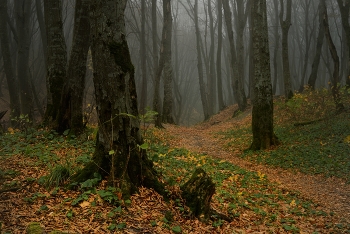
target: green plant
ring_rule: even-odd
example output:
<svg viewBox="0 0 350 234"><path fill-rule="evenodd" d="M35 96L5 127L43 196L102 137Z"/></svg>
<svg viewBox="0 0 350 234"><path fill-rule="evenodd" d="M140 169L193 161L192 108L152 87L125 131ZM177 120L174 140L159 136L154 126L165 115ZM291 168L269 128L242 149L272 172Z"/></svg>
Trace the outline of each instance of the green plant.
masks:
<svg viewBox="0 0 350 234"><path fill-rule="evenodd" d="M67 163L67 164L64 165L60 164L57 165L51 169L49 175L46 176L46 180L45 185L50 188L53 187L57 187L62 184L68 180L72 173L71 174L72 168L71 170L71 165Z"/></svg>

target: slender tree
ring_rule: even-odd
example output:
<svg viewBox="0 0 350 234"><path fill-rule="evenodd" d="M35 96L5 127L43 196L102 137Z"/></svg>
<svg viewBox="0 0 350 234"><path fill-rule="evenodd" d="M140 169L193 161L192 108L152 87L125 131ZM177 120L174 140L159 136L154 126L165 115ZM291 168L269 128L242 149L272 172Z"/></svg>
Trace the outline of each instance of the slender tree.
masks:
<svg viewBox="0 0 350 234"><path fill-rule="evenodd" d="M282 0L281 1L280 22L282 30L282 59L283 71L284 89L286 101L293 97L293 93L292 88L290 73L289 54L289 50L288 37L289 31L291 24L291 8L292 0L287 0L286 5L286 12L285 19L283 19L284 17L284 1Z"/></svg>
<svg viewBox="0 0 350 234"><path fill-rule="evenodd" d="M62 132L67 129L69 129L76 134L81 133L84 127L83 118L83 100L85 85L85 80L87 57L90 44L90 33L89 10L89 6L90 0L76 0L75 11L75 15L72 47L67 72L67 79L63 89L61 100L60 113L64 114L58 114L57 119L58 124L57 128L58 132Z"/></svg>
<svg viewBox="0 0 350 234"><path fill-rule="evenodd" d="M44 120L47 124L51 124L53 128L57 128L57 120L58 114L64 114L58 110L60 110L62 92L63 90L63 86L66 81L67 59L67 54L66 45L63 32L62 9L61 0L44 0L45 21L46 25L47 39L47 78L49 86L47 97L47 105Z"/></svg>
<svg viewBox="0 0 350 234"><path fill-rule="evenodd" d="M135 116L138 115L136 90L134 78L134 68L130 57L128 45L125 36L125 28L124 11L126 6L127 0L93 0L90 7L91 39L91 47L94 72L95 97L96 99L99 128L99 132L96 141L96 147L93 158L93 162L89 163L85 168L74 176L72 180L83 181L92 177L96 171L107 178L112 185L121 189L124 196L128 196L132 193L136 192L139 186L143 186L155 188L159 193L164 194L163 188L159 182L155 171L152 166L152 162L148 159L145 151L138 146L143 144L142 140L139 123Z"/></svg>
<svg viewBox="0 0 350 234"><path fill-rule="evenodd" d="M223 110L225 107L223 96L222 77L222 70L221 66L222 60L221 61L222 53L222 41L223 37L222 28L222 0L217 0L217 12L218 32L217 52L216 66L217 86L218 104L219 110Z"/></svg>
<svg viewBox="0 0 350 234"><path fill-rule="evenodd" d="M253 106L252 115L252 121L253 141L250 147L253 150L265 149L277 144L278 144L278 140L273 131L273 98L271 81L270 62L268 35L266 4L266 0L254 0L252 3L252 24L254 59L254 66L253 95L252 102Z"/></svg>
<svg viewBox="0 0 350 234"><path fill-rule="evenodd" d="M10 101L11 115L12 118L19 117L20 113L20 102L18 94L18 85L16 77L14 73L14 68L13 63L11 57L9 38L8 31L9 33L6 17L7 19L7 9L8 7L7 0L2 0L0 3L0 32L1 48L1 52L3 59L4 66L4 70L6 75L6 80L8 85Z"/></svg>
<svg viewBox="0 0 350 234"><path fill-rule="evenodd" d="M323 24L325 28L325 35L328 45L329 49L333 62L333 73L331 81L331 88L333 97L336 107L337 111L341 111L345 108L341 100L339 88L339 65L340 67L339 58L336 48L333 41L329 30L329 26L327 9L325 8L324 12L323 13ZM320 0L324 3L321 4L327 5L326 4L325 0Z"/></svg>
<svg viewBox="0 0 350 234"><path fill-rule="evenodd" d="M315 56L313 60L311 73L308 80L308 84L311 89L314 89L317 77L318 69L321 56L321 52L324 39L325 31L324 32L323 18L324 12L326 9L326 7L323 1L321 1L320 0L318 9L319 13L319 28L316 45L316 51Z"/></svg>
<svg viewBox="0 0 350 234"><path fill-rule="evenodd" d="M147 103L147 93L148 89L147 84L148 84L147 75L147 68L146 64L147 60L146 47L146 33L145 29L146 21L146 1L141 1L141 19L140 44L140 54L141 64L142 80L140 104L140 108L139 108L141 113L144 113Z"/></svg>
<svg viewBox="0 0 350 234"><path fill-rule="evenodd" d="M229 0L222 0L224 11L224 15L227 31L230 47L230 57L231 61L230 62L231 68L233 72L232 77L233 75L232 83L235 100L237 101L240 110L242 111L246 109L247 103L246 97L244 89L243 79L239 74L238 68L238 64L234 39L232 23L232 14L230 9Z"/></svg>

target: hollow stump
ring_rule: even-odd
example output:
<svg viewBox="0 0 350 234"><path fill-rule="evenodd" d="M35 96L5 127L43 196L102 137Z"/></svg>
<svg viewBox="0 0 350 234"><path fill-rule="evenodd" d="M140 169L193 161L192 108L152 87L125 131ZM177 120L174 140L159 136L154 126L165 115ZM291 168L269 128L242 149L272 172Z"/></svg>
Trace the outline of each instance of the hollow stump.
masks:
<svg viewBox="0 0 350 234"><path fill-rule="evenodd" d="M206 172L201 168L197 168L189 180L182 186L181 185L182 196L185 200L187 205L191 210L195 217L199 218L204 214L204 219L208 219L210 214L210 205L211 199L215 191L215 185L212 181Z"/></svg>

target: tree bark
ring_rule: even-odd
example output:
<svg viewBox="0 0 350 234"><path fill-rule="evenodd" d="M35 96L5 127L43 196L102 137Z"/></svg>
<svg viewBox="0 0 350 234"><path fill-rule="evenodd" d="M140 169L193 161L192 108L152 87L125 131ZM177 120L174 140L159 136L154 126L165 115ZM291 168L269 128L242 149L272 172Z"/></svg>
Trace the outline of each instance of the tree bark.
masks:
<svg viewBox="0 0 350 234"><path fill-rule="evenodd" d="M146 1L141 1L141 18L140 45L140 58L141 62L142 82L141 91L140 106L140 110L141 114L144 114L146 110L147 102L147 93L148 89L147 84L147 69L146 62L147 64L146 44L146 34L145 30L146 18Z"/></svg>
<svg viewBox="0 0 350 234"><path fill-rule="evenodd" d="M323 1L320 1L319 6L319 10L318 8L319 14L319 28L316 45L316 52L315 56L313 60L312 66L312 70L308 80L308 84L311 89L315 89L315 85L317 77L318 70L321 54L322 47L324 39L324 34L325 34L324 30L323 19L323 14L326 8L325 4L323 4Z"/></svg>
<svg viewBox="0 0 350 234"><path fill-rule="evenodd" d="M62 11L62 6L60 0L44 0L45 17L48 49L47 54L47 78L49 85L49 89L47 93L47 104L44 122L49 125L55 129L57 128L57 119L60 119L57 114L64 114L58 110L60 110L61 99L63 88L64 83L66 82L67 58L67 53L65 41L63 32Z"/></svg>
<svg viewBox="0 0 350 234"><path fill-rule="evenodd" d="M60 108L60 112L64 114L57 115L57 121L58 123L57 130L60 134L67 129L71 130L73 134L77 135L81 133L84 127L83 118L83 99L85 87L85 81L87 58L90 42L90 32L89 9L90 0L76 0L75 11L75 15L72 47L67 72L67 81L64 86L63 91Z"/></svg>
<svg viewBox="0 0 350 234"><path fill-rule="evenodd" d="M252 4L252 21L253 39L254 61L254 78L253 85L254 89L252 101L253 106L252 115L252 123L253 141L249 149L256 150L265 149L277 144L278 144L278 140L273 131L273 98L271 81L270 62L267 21L266 0L254 0Z"/></svg>
<svg viewBox="0 0 350 234"><path fill-rule="evenodd" d="M197 61L197 65L199 82L200 91L202 106L203 108L204 120L206 120L210 118L209 111L208 102L206 89L204 81L203 69L201 51L201 36L199 27L198 14L198 0L195 0L194 9L194 21L195 25L196 41Z"/></svg>
<svg viewBox="0 0 350 234"><path fill-rule="evenodd" d="M222 77L221 65L222 59L221 61L222 53L222 38L223 40L222 33L222 0L217 0L217 13L218 29L217 56L216 63L217 89L218 107L220 111L224 109L225 105L223 97Z"/></svg>
<svg viewBox="0 0 350 234"><path fill-rule="evenodd" d="M291 25L291 6L292 2L291 0L287 0L287 4L286 9L287 11L285 20L283 20L284 14L284 5L283 0L281 2L280 22L282 30L282 57L284 85L284 87L285 97L287 101L293 97L293 94L291 80L290 74L289 55L288 33Z"/></svg>
<svg viewBox="0 0 350 234"><path fill-rule="evenodd" d="M163 12L164 22L162 35L162 39L160 55L160 60L161 60L163 56L164 62L163 68L164 88L164 99L163 103L162 122L167 123L174 124L173 114L172 116L173 108L173 79L172 56L171 48L172 44L172 25L171 4L171 0L163 0ZM161 64L161 61L158 63Z"/></svg>
<svg viewBox="0 0 350 234"><path fill-rule="evenodd" d="M340 67L339 58L336 48L332 39L329 29L328 16L327 10L325 7L325 10L323 14L323 24L325 28L325 35L329 48L330 53L332 57L333 63L333 75L331 81L331 89L333 97L336 107L337 111L342 111L344 108L343 102L342 104L339 88L339 65ZM325 0L320 0L324 3L321 4L327 5L326 4Z"/></svg>
<svg viewBox="0 0 350 234"><path fill-rule="evenodd" d="M208 98L210 114L212 115L216 113L217 101L217 88L215 60L214 52L215 48L215 38L214 25L214 21L212 11L211 1L208 1L208 5L209 25L210 38L209 61L209 67L208 82L207 81L208 89L209 93Z"/></svg>
<svg viewBox="0 0 350 234"><path fill-rule="evenodd" d="M93 158L93 162L89 164L80 172L73 179L77 181L83 181L93 176L94 172L98 172L103 176L107 176L109 181L112 185L121 189L124 196L127 197L131 194L137 191L137 187L142 186L151 187L161 194L164 195L164 188L158 181L152 162L147 157L146 152L139 147L143 142L140 132L139 122L136 117L138 116L137 101L137 97L134 76L134 68L132 64L127 43L125 36L125 27L124 12L127 0L92 0L90 16L91 30L91 47L94 71L95 96L96 100L99 128L99 133L96 140L96 147Z"/></svg>
<svg viewBox="0 0 350 234"><path fill-rule="evenodd" d="M33 99L31 87L31 83L29 79L29 54L32 35L31 34L31 28L30 23L32 8L31 10L32 0L18 0L14 2L15 11L16 31L18 36L17 53L17 74L19 86L19 90L21 107L21 114L28 115L28 119L32 119L33 115Z"/></svg>
<svg viewBox="0 0 350 234"><path fill-rule="evenodd" d="M19 117L20 113L20 102L18 94L18 82L14 73L13 62L12 64L11 56L9 40L8 35L9 30L8 29L6 20L7 14L7 0L2 0L4 1L0 1L0 32L1 48L2 58L3 56L4 69L6 76L7 83L9 91L10 101L11 114L11 118Z"/></svg>
<svg viewBox="0 0 350 234"><path fill-rule="evenodd" d="M343 27L346 34L346 40L348 51L348 75L346 81L346 87L349 88L350 88L350 26L349 22L350 12L350 0L337 0L338 5L340 10L342 22Z"/></svg>

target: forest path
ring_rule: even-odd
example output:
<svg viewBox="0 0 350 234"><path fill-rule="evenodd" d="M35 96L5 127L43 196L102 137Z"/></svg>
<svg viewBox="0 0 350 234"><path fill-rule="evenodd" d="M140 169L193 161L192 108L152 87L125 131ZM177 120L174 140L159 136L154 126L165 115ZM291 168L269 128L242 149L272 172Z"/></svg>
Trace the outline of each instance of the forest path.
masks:
<svg viewBox="0 0 350 234"><path fill-rule="evenodd" d="M346 184L344 180L337 178L326 178L321 175L310 175L290 170L283 169L255 163L246 160L239 157L240 151L234 152L229 152L225 149L223 140L214 133L234 128L238 124L246 124L251 121L251 111L245 112L241 117L233 119L232 117L234 107L229 107L219 115L214 117L208 121L191 127L187 127L171 125L165 125L167 133L174 138L170 143L173 147L185 148L193 152L206 154L209 156L229 161L233 164L250 171L260 172L266 175L269 180L276 183L281 187L290 190L299 191L303 197L310 199L321 206L323 210L335 213L346 220L350 222L350 184Z"/></svg>

